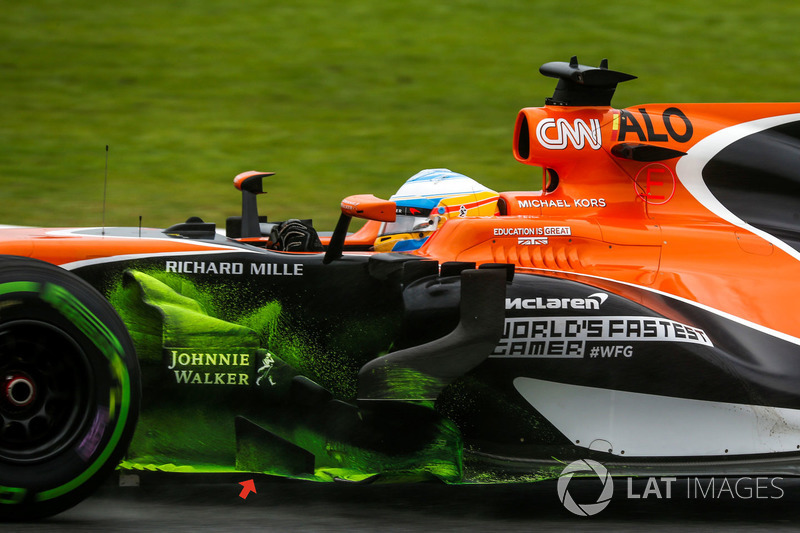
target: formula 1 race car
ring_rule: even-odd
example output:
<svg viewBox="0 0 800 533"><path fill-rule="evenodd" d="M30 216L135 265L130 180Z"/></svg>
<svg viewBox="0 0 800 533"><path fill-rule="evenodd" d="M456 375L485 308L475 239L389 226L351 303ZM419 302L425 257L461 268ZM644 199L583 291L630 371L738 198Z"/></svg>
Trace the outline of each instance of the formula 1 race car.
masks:
<svg viewBox="0 0 800 533"><path fill-rule="evenodd" d="M800 474L800 322L794 314L800 295L800 104L658 104L616 110L609 104L617 85L634 76L579 64L575 57L568 63L547 63L539 70L559 83L544 107L522 109L516 121L513 150L517 161L544 168L534 191L497 193L460 174L437 168L416 174L388 201L364 194L346 198L333 234L318 233L309 219L272 222L258 214L257 196L267 188L270 173L247 171L233 181L242 196L242 215L229 218L224 232L196 217L163 230L143 228L0 229L0 448L0 517L28 518L57 513L80 500L116 467L128 472L259 473L318 481L407 481L437 479L449 483L527 481L556 477L565 462L586 458L604 463L613 473L734 474ZM360 230L347 233L353 217L368 219Z"/></svg>

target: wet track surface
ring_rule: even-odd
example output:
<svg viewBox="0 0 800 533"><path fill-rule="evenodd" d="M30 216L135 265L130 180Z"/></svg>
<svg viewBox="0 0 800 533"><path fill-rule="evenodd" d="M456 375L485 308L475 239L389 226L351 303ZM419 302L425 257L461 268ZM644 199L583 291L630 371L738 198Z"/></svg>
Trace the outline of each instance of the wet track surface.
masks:
<svg viewBox="0 0 800 533"><path fill-rule="evenodd" d="M732 478L728 485L718 478L712 488L709 481L675 481L668 499L663 482L658 489L644 480L633 481L615 480L613 496L607 507L594 516L579 517L566 510L559 500L555 480L528 485L447 486L438 484L372 485L318 484L256 478L257 493L250 493L246 500L239 497L242 487L235 480L198 484L148 481L137 487L105 486L94 496L59 516L38 523L0 524L2 531L296 531L526 531L597 530L620 531L662 530L671 531L768 531L796 529L800 516L800 479L753 480L736 487ZM587 479L570 481L569 491L576 501L597 501L599 481Z"/></svg>

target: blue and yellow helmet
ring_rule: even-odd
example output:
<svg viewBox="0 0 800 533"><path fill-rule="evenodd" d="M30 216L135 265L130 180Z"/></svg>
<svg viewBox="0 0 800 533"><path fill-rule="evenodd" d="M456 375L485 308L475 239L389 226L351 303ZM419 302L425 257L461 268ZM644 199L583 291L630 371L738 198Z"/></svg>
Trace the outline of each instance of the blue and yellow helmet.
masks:
<svg viewBox="0 0 800 533"><path fill-rule="evenodd" d="M421 247L434 231L450 218L472 216L491 216L495 214L498 194L466 176L446 169L428 169L419 172L407 180L390 199L395 202L397 209L396 221L383 224L374 243L374 250L383 252L392 251L399 252L416 250Z"/></svg>

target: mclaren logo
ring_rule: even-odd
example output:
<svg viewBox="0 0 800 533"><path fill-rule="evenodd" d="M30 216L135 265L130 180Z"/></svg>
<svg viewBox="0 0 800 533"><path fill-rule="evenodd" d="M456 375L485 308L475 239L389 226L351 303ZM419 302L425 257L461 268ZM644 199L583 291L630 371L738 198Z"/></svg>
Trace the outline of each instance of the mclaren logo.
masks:
<svg viewBox="0 0 800 533"><path fill-rule="evenodd" d="M505 309L521 309L530 310L549 309L547 310L562 309L591 310L599 310L601 305L607 300L609 294L603 293L596 293L584 298L544 298L540 297L534 298L505 298Z"/></svg>

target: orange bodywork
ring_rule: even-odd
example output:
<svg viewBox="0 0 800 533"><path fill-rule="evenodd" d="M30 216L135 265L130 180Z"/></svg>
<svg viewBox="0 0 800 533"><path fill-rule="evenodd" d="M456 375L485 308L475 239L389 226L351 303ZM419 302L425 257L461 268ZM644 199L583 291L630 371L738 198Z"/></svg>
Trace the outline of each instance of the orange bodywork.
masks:
<svg viewBox="0 0 800 533"><path fill-rule="evenodd" d="M610 107L550 106L522 109L517 118L513 152L519 162L545 168L543 180L538 170L531 174L532 191L500 193L501 214L491 217L449 218L415 254L442 262L511 263L521 272L574 279L613 292L660 311L659 293L676 296L774 333L800 338L800 325L793 312L799 297L800 252L765 237L764 233L726 215L707 201L697 183L694 153L727 131L777 117L800 114L800 104L651 104L621 110ZM58 265L109 256L230 250L223 244L168 237L126 237L81 233L75 230L18 229L5 229L1 253L37 258ZM346 248L363 249L374 242L383 221L395 216L388 203L364 194L343 205L345 211L367 211L368 224L344 240ZM246 179L256 179L272 174L251 172L236 177L239 189ZM657 148L656 157L637 161L636 150ZM265 242L266 237L255 237L241 241Z"/></svg>
<svg viewBox="0 0 800 533"><path fill-rule="evenodd" d="M363 226L356 231L347 235L345 242L345 246L350 247L371 247L379 235L382 223L376 220L368 220ZM321 236L320 239L323 245L328 245L331 239L330 235Z"/></svg>
<svg viewBox="0 0 800 533"><path fill-rule="evenodd" d="M185 239L176 239L165 236L159 238L147 237L121 237L117 235L89 235L78 233L83 230L32 228L3 229L3 241L0 247L0 253L35 258L57 265L98 258L127 255L168 253L222 251L231 248Z"/></svg>
<svg viewBox="0 0 800 533"><path fill-rule="evenodd" d="M738 224L708 206L698 194L690 150L726 128L770 117L800 113L800 104L641 105L634 108L548 106L522 109L517 120L514 149L518 161L554 170L558 183L544 191L502 193L503 215L493 217L449 220L419 251L420 255L441 260L514 263L520 271L573 278L641 301L646 291L628 289L643 287L689 300L769 329L800 338L800 324L795 317L795 306L800 297L798 253L787 246L778 247L746 224ZM655 147L671 157L641 162L624 155L629 148ZM647 302L657 311L658 302ZM540 183L536 175L531 184Z"/></svg>

